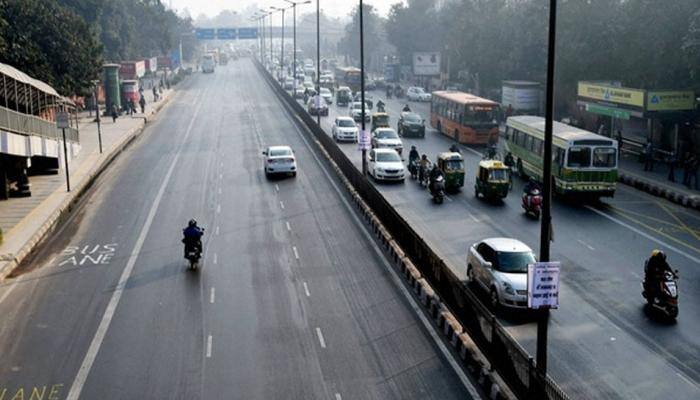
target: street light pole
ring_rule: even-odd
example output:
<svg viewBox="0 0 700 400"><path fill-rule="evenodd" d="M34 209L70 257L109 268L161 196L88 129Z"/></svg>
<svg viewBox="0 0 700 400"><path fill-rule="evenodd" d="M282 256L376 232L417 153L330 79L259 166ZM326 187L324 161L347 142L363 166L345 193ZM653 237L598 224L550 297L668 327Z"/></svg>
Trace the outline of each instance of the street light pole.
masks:
<svg viewBox="0 0 700 400"><path fill-rule="evenodd" d="M360 26L360 56L361 84L361 121L362 135L365 135L366 126L365 119L366 112L365 107L365 82L364 59L364 46L363 23L363 0L360 0L359 18ZM367 175L366 149L363 143L362 150L362 171L363 175Z"/></svg>
<svg viewBox="0 0 700 400"><path fill-rule="evenodd" d="M294 93L296 93L296 87L297 83L296 74L296 64L297 66L296 59L296 6L299 4L307 4L311 3L311 0L307 0L302 2L296 2L289 0L283 0L288 3L292 4L293 14L293 59L292 74L294 85Z"/></svg>
<svg viewBox="0 0 700 400"><path fill-rule="evenodd" d="M552 229L551 221L552 181L551 170L552 158L554 91L555 56L556 38L556 0L550 0L549 13L548 56L546 98L545 133L544 138L543 187L543 203L540 242L540 262L550 261L550 245ZM539 314L537 329L537 369L542 379L547 375L547 345L549 310L544 308Z"/></svg>
<svg viewBox="0 0 700 400"><path fill-rule="evenodd" d="M317 59L316 82L316 100L317 122L320 127L320 113L319 109L320 103L320 0L316 0L317 6L316 14L317 30L316 34L317 44Z"/></svg>

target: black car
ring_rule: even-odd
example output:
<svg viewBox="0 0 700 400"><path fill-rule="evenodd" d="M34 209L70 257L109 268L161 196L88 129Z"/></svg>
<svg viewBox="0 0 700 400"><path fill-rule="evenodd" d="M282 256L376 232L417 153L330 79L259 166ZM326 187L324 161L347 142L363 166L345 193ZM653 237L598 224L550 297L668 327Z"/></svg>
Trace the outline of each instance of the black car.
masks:
<svg viewBox="0 0 700 400"><path fill-rule="evenodd" d="M425 122L418 113L410 112L402 112L400 117L398 121L397 131L399 135L406 137L419 137L423 138L425 135Z"/></svg>

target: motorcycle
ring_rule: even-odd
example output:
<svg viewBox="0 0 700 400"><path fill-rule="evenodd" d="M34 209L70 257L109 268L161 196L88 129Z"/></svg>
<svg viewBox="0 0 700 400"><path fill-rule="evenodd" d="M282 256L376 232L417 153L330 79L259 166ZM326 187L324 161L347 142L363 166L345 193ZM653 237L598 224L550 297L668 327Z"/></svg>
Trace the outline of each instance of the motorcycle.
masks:
<svg viewBox="0 0 700 400"><path fill-rule="evenodd" d="M677 318L679 312L678 303L678 270L674 272L665 271L662 278L656 284L660 285L655 291L651 290L647 291L647 286L646 279L642 281L642 295L646 300L648 305L651 309L659 311L669 318L673 320ZM656 295L652 294L654 291Z"/></svg>
<svg viewBox="0 0 700 400"><path fill-rule="evenodd" d="M442 204L444 200L445 194L445 182L443 176L438 176L435 180L430 186L431 194L434 202L438 204Z"/></svg>
<svg viewBox="0 0 700 400"><path fill-rule="evenodd" d="M189 262L189 268L192 270L196 270L199 266L199 262L201 258L201 242L199 246L188 244L183 238L183 242L185 245L185 257ZM204 230L202 227L201 231L204 232Z"/></svg>
<svg viewBox="0 0 700 400"><path fill-rule="evenodd" d="M394 94L397 99L399 98L403 98L405 96L405 92L403 88L399 86L397 86L394 90Z"/></svg>
<svg viewBox="0 0 700 400"><path fill-rule="evenodd" d="M412 179L417 179L418 175L418 164L417 160L414 159L409 161L408 169Z"/></svg>
<svg viewBox="0 0 700 400"><path fill-rule="evenodd" d="M419 184L424 187L429 187L429 176L431 168L431 165L429 165L425 167L421 166L419 168Z"/></svg>
<svg viewBox="0 0 700 400"><path fill-rule="evenodd" d="M522 207L524 210L526 215L531 215L538 219L539 219L542 207L542 196L539 190L535 189L529 193L524 193L522 197Z"/></svg>
<svg viewBox="0 0 700 400"><path fill-rule="evenodd" d="M390 87L387 87L386 94L387 99L391 99L392 97L392 91Z"/></svg>

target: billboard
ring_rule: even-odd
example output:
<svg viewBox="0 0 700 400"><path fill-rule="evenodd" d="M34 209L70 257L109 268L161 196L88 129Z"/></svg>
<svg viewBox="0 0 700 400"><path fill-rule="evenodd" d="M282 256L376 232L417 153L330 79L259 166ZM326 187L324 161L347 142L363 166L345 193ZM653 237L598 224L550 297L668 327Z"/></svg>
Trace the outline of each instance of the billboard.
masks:
<svg viewBox="0 0 700 400"><path fill-rule="evenodd" d="M417 52L413 54L413 74L426 76L427 75L440 75L440 52Z"/></svg>
<svg viewBox="0 0 700 400"><path fill-rule="evenodd" d="M637 107L644 108L644 90L638 89L630 89L586 82L578 82L578 96L613 103Z"/></svg>
<svg viewBox="0 0 700 400"><path fill-rule="evenodd" d="M529 264L527 268L527 282L528 308L532 309L549 308L557 309L559 305L559 286L560 266L560 262L538 262L533 264Z"/></svg>
<svg viewBox="0 0 700 400"><path fill-rule="evenodd" d="M649 91L647 94L647 111L670 111L693 110L695 106L695 95L693 91Z"/></svg>

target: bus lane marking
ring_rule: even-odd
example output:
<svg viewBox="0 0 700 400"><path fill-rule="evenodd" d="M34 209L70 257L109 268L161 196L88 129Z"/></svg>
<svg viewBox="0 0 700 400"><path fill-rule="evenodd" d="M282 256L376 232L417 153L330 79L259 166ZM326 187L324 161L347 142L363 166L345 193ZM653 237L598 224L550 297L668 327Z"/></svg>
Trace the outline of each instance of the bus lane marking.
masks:
<svg viewBox="0 0 700 400"><path fill-rule="evenodd" d="M667 213L675 220L676 220L682 229L684 231L685 231L691 235L696 239L700 241L700 236L691 228L680 219L671 211L665 206L659 202L657 204Z"/></svg>

